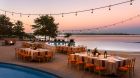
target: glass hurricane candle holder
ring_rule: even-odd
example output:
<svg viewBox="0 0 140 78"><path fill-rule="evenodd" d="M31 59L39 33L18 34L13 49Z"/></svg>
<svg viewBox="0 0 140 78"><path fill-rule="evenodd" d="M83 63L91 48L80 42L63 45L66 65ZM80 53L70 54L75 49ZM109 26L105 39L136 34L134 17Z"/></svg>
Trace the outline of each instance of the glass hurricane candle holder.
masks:
<svg viewBox="0 0 140 78"><path fill-rule="evenodd" d="M105 51L104 54L104 58L107 58L107 51Z"/></svg>

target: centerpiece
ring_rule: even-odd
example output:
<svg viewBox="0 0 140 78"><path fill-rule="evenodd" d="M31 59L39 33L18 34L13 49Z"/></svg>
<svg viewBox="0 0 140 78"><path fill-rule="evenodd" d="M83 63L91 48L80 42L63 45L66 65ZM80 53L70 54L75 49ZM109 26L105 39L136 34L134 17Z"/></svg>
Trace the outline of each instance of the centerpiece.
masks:
<svg viewBox="0 0 140 78"><path fill-rule="evenodd" d="M98 56L99 54L98 50L96 49L98 48L95 48L92 53L94 57L95 56Z"/></svg>
<svg viewBox="0 0 140 78"><path fill-rule="evenodd" d="M107 58L107 51L105 51L104 54L104 58Z"/></svg>
<svg viewBox="0 0 140 78"><path fill-rule="evenodd" d="M89 57L90 53L90 49L87 49L87 54Z"/></svg>

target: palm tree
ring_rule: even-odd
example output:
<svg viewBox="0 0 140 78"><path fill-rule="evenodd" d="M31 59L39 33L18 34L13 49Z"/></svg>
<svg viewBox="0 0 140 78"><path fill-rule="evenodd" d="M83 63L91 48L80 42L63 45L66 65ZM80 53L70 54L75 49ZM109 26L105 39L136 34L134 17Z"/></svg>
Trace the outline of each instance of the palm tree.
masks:
<svg viewBox="0 0 140 78"><path fill-rule="evenodd" d="M32 25L32 29L34 29L34 34L36 35L40 35L45 36L45 42L46 40L46 36L49 36L49 41L51 37L54 38L57 36L58 30L58 26L57 28L58 24L57 22L57 24L53 22L55 21L53 17L51 16L46 15L44 16L40 16L40 17L35 19L34 21L35 25Z"/></svg>

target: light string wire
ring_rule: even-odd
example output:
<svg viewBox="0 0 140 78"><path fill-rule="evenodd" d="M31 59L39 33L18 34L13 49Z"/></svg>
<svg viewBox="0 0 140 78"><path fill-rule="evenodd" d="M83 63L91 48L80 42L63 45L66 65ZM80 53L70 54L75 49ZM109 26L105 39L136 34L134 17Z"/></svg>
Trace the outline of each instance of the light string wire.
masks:
<svg viewBox="0 0 140 78"><path fill-rule="evenodd" d="M94 10L96 10L105 8L109 8L110 11L111 9L111 7L114 6L126 3L130 3L131 6L133 4L131 3L135 0L128 0L130 1L126 1L114 4L106 6L104 6L92 9L77 11L73 12L59 13L53 14L49 14L49 15L62 15L63 18L64 16L64 14L68 14L75 13L76 17L78 13L82 12L91 11L92 14ZM122 21L109 25L97 27L88 29L74 30L60 30L61 32L68 31L81 31L79 32L83 31L96 29L97 30L103 28L111 27L117 25L131 20L137 17L139 17L139 15L132 17L127 19L123 21ZM23 15L28 15L26 16L30 17L30 15L40 15L38 16L43 15L48 15L48 14L26 14L16 12L8 11L0 9L0 11L3 11L6 16L7 13L11 13L13 17L14 14L19 14L21 18L22 16ZM30 24L23 23L24 25L28 25ZM16 21L18 20L13 20ZM30 26L31 26L32 25L30 25Z"/></svg>
<svg viewBox="0 0 140 78"><path fill-rule="evenodd" d="M58 30L61 32L74 32L79 31L80 32L84 31L97 30L111 27L116 26L120 24L122 24L135 19L140 17L140 14L138 14L134 16L121 21L111 24L103 26L92 28L84 29L72 30L73 29L69 30ZM9 20L15 21L12 23L17 23L15 22L19 20L17 20L9 18L11 19ZM27 25L32 26L30 24L22 23L25 25Z"/></svg>
<svg viewBox="0 0 140 78"><path fill-rule="evenodd" d="M140 17L140 14L138 14L134 16L121 21L111 24L103 26L92 28L85 29L71 30L60 30L60 32L75 32L78 31L76 32L80 31L78 32L86 31L97 30L107 28L116 26L120 24L122 24L137 18Z"/></svg>
<svg viewBox="0 0 140 78"><path fill-rule="evenodd" d="M51 15L49 16L56 15L62 15L60 16L64 17L64 15L69 14L75 14L77 17L78 13L84 12L91 11L92 14L93 12L94 11L100 9L106 8L110 8L108 9L111 10L111 7L123 4L127 3L131 3L129 4L132 5L132 2L135 0L129 0L127 1L126 1L114 4L109 5L96 8L83 10L70 12L59 13L49 14L35 14L29 13L29 14L17 12L9 11L1 9L0 10L1 12L2 10L5 14L6 15L8 13L12 14L12 17L15 13L17 15L18 14L21 18L23 14L24 15L27 15L29 17L32 15L39 15L37 16L44 15Z"/></svg>

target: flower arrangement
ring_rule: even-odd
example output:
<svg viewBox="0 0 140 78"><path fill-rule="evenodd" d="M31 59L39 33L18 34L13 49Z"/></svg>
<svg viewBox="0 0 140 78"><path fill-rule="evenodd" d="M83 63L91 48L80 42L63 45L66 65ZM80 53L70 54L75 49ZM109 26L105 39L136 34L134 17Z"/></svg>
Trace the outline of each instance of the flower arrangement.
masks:
<svg viewBox="0 0 140 78"><path fill-rule="evenodd" d="M94 57L95 55L96 57L96 54L100 54L99 53L97 48L95 48L92 53ZM99 55L97 55L97 56L98 56Z"/></svg>

